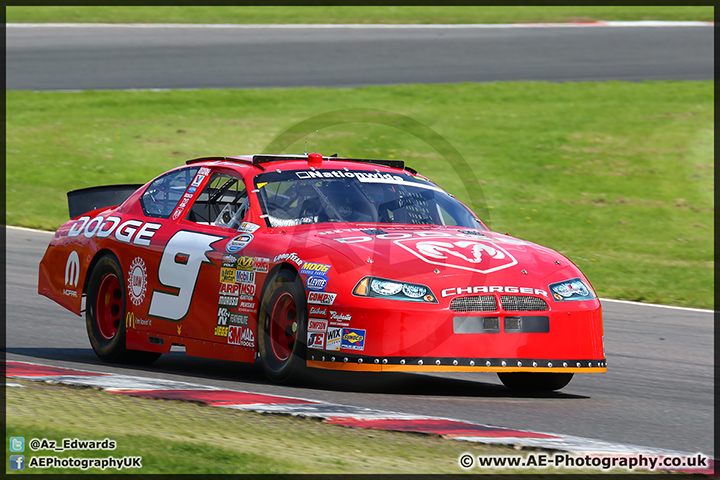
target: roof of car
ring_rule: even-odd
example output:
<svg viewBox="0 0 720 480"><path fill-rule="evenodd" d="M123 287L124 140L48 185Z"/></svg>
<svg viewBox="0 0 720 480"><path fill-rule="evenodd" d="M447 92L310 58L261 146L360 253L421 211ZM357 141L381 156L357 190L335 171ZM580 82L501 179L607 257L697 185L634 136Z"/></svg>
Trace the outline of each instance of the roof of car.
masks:
<svg viewBox="0 0 720 480"><path fill-rule="evenodd" d="M339 157L336 155L326 156L310 153L312 154L294 155L274 155L266 154L250 155L228 156L204 157L188 160L186 164L223 161L253 166L262 170L266 170L266 164L275 162L292 163L306 163L311 166L316 167L322 166L327 168L340 167L337 163L344 162L358 163L368 165L382 166L407 172L413 174L417 174L416 170L406 166L402 160L389 160L367 159Z"/></svg>

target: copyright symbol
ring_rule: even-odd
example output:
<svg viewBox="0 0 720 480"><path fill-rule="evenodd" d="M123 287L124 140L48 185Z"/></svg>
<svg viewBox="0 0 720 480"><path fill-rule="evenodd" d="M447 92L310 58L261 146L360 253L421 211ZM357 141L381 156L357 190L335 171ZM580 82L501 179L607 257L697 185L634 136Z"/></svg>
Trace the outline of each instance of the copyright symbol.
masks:
<svg viewBox="0 0 720 480"><path fill-rule="evenodd" d="M32 439L29 444L31 450L36 451L40 448L41 444L41 442L37 439Z"/></svg>
<svg viewBox="0 0 720 480"><path fill-rule="evenodd" d="M474 464L474 458L472 455L468 454L464 454L460 456L459 461L460 466L467 469L472 467Z"/></svg>

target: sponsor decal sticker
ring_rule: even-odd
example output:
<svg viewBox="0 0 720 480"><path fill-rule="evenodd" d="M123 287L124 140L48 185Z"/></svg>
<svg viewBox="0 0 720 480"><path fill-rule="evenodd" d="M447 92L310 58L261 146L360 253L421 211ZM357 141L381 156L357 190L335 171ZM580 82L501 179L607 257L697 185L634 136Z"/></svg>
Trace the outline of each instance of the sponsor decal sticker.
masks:
<svg viewBox="0 0 720 480"><path fill-rule="evenodd" d="M233 238L227 243L226 248L227 253L236 253L240 251L248 245L253 239L253 235L248 233L244 233Z"/></svg>
<svg viewBox="0 0 720 480"><path fill-rule="evenodd" d="M233 282L232 284L228 283L221 283L219 292L221 295L238 296L241 287Z"/></svg>
<svg viewBox="0 0 720 480"><path fill-rule="evenodd" d="M247 314L237 313L231 313L228 321L230 325L248 326L249 321L249 317Z"/></svg>
<svg viewBox="0 0 720 480"><path fill-rule="evenodd" d="M242 302L241 304L240 302L239 308L249 309L253 309L253 311L256 307L256 306L255 302Z"/></svg>
<svg viewBox="0 0 720 480"><path fill-rule="evenodd" d="M217 319L217 325L226 326L230 315L230 313L229 309L222 307L221 306L218 310Z"/></svg>
<svg viewBox="0 0 720 480"><path fill-rule="evenodd" d="M326 307L311 305L309 309L309 316L313 317L317 317L326 318L328 313L328 307Z"/></svg>
<svg viewBox="0 0 720 480"><path fill-rule="evenodd" d="M325 333L317 332L307 332L307 347L313 349L320 349L320 350L324 349L325 339Z"/></svg>
<svg viewBox="0 0 720 480"><path fill-rule="evenodd" d="M198 174L207 176L210 172L210 169L207 167L201 167L198 172Z"/></svg>
<svg viewBox="0 0 720 480"><path fill-rule="evenodd" d="M237 263L237 268L241 270L252 271L253 269L254 261L254 257L240 256Z"/></svg>
<svg viewBox="0 0 720 480"><path fill-rule="evenodd" d="M335 326L340 326L349 327L353 316L349 313L330 310L329 317L330 325Z"/></svg>
<svg viewBox="0 0 720 480"><path fill-rule="evenodd" d="M237 270L235 280L236 283L255 283L255 272L242 270Z"/></svg>
<svg viewBox="0 0 720 480"><path fill-rule="evenodd" d="M303 265L303 261L297 257L297 253L294 252L290 253L286 253L278 255L274 258L273 263L277 263L277 262L286 260L294 263L299 267Z"/></svg>
<svg viewBox="0 0 720 480"><path fill-rule="evenodd" d="M243 299L252 298L254 297L256 290L256 285L252 283L240 283L239 286L240 286L239 293L239 297Z"/></svg>
<svg viewBox="0 0 720 480"><path fill-rule="evenodd" d="M326 333L326 350L332 350L339 351L341 346L342 332L343 328L339 328L329 327Z"/></svg>
<svg viewBox="0 0 720 480"><path fill-rule="evenodd" d="M250 328L240 326L232 325L228 327L227 338L228 344L234 344L239 345L244 347L255 348L255 340L253 332Z"/></svg>
<svg viewBox="0 0 720 480"><path fill-rule="evenodd" d="M206 176L199 173L198 173L193 180L190 186L193 187L199 187L202 183Z"/></svg>
<svg viewBox="0 0 720 480"><path fill-rule="evenodd" d="M536 295L541 295L547 297L548 293L544 290L527 287L507 286L492 286L483 285L479 286L457 287L443 289L441 292L441 297L446 297L454 295L466 294L489 293L516 293Z"/></svg>
<svg viewBox="0 0 720 480"><path fill-rule="evenodd" d="M239 306L238 305L239 300L237 296L223 295L219 296L219 300L218 304L224 306L235 307Z"/></svg>
<svg viewBox="0 0 720 480"><path fill-rule="evenodd" d="M300 274L316 275L325 276L331 267L331 265L328 265L310 262L304 262L300 271Z"/></svg>
<svg viewBox="0 0 720 480"><path fill-rule="evenodd" d="M366 335L366 330L362 329L356 329L344 328L342 333L341 348L347 349L360 350L364 350L364 347Z"/></svg>
<svg viewBox="0 0 720 480"><path fill-rule="evenodd" d="M269 258L265 258L257 257L254 259L253 270L256 272L267 273L269 270Z"/></svg>
<svg viewBox="0 0 720 480"><path fill-rule="evenodd" d="M65 286L77 287L78 282L79 278L80 268L79 257L76 251L73 251L69 254L65 269Z"/></svg>
<svg viewBox="0 0 720 480"><path fill-rule="evenodd" d="M332 305L337 295L336 293L314 292L309 292L308 297L308 303L312 304L327 305Z"/></svg>
<svg viewBox="0 0 720 480"><path fill-rule="evenodd" d="M324 276L309 275L306 282L306 286L308 290L319 291L324 291L326 287L328 282L328 278Z"/></svg>
<svg viewBox="0 0 720 480"><path fill-rule="evenodd" d="M224 284L236 283L236 274L237 270L233 268L226 268L222 267L220 271L220 282Z"/></svg>
<svg viewBox="0 0 720 480"><path fill-rule="evenodd" d="M328 325L328 319L312 318L308 318L308 331L313 332L326 332Z"/></svg>
<svg viewBox="0 0 720 480"><path fill-rule="evenodd" d="M233 255L228 254L224 254L222 258L222 267L229 268L235 268L237 267L238 257Z"/></svg>
<svg viewBox="0 0 720 480"><path fill-rule="evenodd" d="M214 330L214 334L215 336L226 337L228 336L228 326L223 326L217 325Z"/></svg>
<svg viewBox="0 0 720 480"><path fill-rule="evenodd" d="M260 228L260 225L255 224L250 222L242 222L236 231L249 233L253 233L256 231Z"/></svg>
<svg viewBox="0 0 720 480"><path fill-rule="evenodd" d="M144 301L147 287L147 272L145 263L141 257L136 257L132 262L128 274L128 293L131 301L135 306L139 306Z"/></svg>

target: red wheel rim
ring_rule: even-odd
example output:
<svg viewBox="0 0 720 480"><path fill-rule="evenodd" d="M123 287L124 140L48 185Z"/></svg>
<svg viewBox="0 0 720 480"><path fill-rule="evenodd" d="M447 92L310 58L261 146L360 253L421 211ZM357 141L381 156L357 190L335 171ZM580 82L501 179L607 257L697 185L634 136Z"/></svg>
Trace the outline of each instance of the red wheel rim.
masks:
<svg viewBox="0 0 720 480"><path fill-rule="evenodd" d="M107 274L102 280L98 292L96 303L96 321L100 333L105 339L110 340L115 336L121 323L122 303L122 293L120 281L116 275L112 274Z"/></svg>
<svg viewBox="0 0 720 480"><path fill-rule="evenodd" d="M274 355L278 360L283 361L287 360L291 355L297 336L297 309L293 298L290 293L285 292L278 297L271 312L269 330L270 344Z"/></svg>

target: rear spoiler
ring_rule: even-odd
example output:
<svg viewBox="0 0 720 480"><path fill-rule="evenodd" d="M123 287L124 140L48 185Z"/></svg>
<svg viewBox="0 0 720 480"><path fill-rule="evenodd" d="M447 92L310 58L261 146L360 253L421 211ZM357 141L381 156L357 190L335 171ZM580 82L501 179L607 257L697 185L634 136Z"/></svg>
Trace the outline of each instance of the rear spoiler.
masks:
<svg viewBox="0 0 720 480"><path fill-rule="evenodd" d="M105 207L109 207L116 206L121 204L144 184L119 184L117 185L112 185L91 187L74 190L67 193L69 213L71 219L93 210Z"/></svg>

